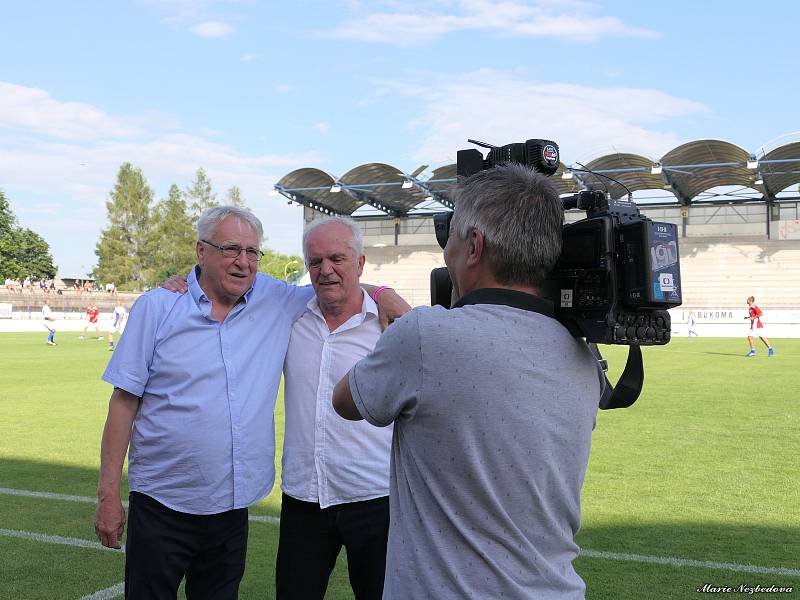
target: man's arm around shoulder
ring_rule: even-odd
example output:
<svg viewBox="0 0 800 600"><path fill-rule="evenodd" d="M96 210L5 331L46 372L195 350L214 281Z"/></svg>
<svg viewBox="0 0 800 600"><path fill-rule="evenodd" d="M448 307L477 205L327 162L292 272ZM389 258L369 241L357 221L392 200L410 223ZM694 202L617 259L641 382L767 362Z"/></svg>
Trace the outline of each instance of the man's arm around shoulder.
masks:
<svg viewBox="0 0 800 600"><path fill-rule="evenodd" d="M109 402L109 410L103 433L101 445L101 462L98 489L98 504L94 519L95 530L99 540L105 546L112 548L120 548L120 540L124 531L125 515L120 496L120 485L123 465L130 441L132 424L142 399L120 388L115 388Z"/></svg>

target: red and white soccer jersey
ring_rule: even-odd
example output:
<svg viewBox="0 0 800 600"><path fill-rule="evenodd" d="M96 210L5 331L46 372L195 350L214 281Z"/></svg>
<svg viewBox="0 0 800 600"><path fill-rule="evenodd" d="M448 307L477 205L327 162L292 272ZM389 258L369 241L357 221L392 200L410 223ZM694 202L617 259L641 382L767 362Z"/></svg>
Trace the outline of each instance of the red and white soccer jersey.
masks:
<svg viewBox="0 0 800 600"><path fill-rule="evenodd" d="M749 307L749 315L750 321L749 336L755 336L766 337L766 329L763 324L760 317L763 316L763 312L754 304Z"/></svg>
<svg viewBox="0 0 800 600"><path fill-rule="evenodd" d="M89 322L93 324L97 323L99 313L99 309L96 307L88 307L86 311L87 319L88 317Z"/></svg>

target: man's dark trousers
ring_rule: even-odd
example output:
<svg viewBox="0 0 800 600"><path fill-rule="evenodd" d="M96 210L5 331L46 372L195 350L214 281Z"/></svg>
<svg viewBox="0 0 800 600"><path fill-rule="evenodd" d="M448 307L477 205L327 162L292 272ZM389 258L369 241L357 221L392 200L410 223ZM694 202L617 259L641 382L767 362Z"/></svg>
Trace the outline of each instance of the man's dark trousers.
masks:
<svg viewBox="0 0 800 600"><path fill-rule="evenodd" d="M246 508L210 515L195 515L179 512L168 508L147 495L131 492L130 496L128 530L126 543L125 600L175 600L181 579L186 576L185 594L189 600L230 600L237 599L239 584L244 573L248 532L248 513Z"/></svg>
<svg viewBox="0 0 800 600"><path fill-rule="evenodd" d="M330 576L342 545L346 549L350 583L356 600L378 600L382 598L389 524L389 497L383 497L371 500L341 504L322 509L317 503L304 502L283 494L282 500L279 543L276 572L277 600L323 600Z"/></svg>

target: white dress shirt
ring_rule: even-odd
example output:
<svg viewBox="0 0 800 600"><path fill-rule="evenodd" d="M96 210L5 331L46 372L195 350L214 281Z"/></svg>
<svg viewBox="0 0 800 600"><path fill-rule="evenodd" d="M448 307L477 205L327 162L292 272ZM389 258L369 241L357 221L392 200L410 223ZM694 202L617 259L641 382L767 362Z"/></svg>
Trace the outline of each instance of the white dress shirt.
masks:
<svg viewBox="0 0 800 600"><path fill-rule="evenodd" d="M318 503L322 507L372 499L389 495L389 470L392 427L377 428L364 421L348 421L338 415L332 407L332 395L334 387L356 362L371 352L381 334L377 306L364 290L361 312L353 316L331 333L315 298L308 303L308 310L294 323L284 366L285 432L282 466L282 491L297 500Z"/></svg>

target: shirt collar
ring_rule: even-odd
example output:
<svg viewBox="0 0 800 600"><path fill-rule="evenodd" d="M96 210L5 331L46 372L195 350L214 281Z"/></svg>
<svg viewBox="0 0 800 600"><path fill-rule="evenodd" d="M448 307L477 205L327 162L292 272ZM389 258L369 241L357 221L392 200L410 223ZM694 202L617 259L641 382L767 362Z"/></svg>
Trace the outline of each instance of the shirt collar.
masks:
<svg viewBox="0 0 800 600"><path fill-rule="evenodd" d="M210 303L210 300L201 287L198 280L200 275L201 269L199 265L196 265L190 272L187 279L188 290L198 306L202 303ZM247 302L249 299L258 281L258 277L255 277L251 286L245 294L240 298L240 302Z"/></svg>
<svg viewBox="0 0 800 600"><path fill-rule="evenodd" d="M461 298L452 308L459 308L467 305L480 304L492 304L509 306L523 310L540 313L549 317L554 317L554 307L552 302L537 296L515 290L503 288L482 288L470 292Z"/></svg>
<svg viewBox="0 0 800 600"><path fill-rule="evenodd" d="M362 305L358 321L359 324L367 319L368 315L373 315L376 319L378 316L378 308L376 304L362 287ZM319 317L324 320L324 316L320 309L316 295L307 303L307 309ZM348 321L353 318L352 316Z"/></svg>

